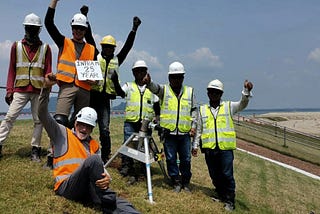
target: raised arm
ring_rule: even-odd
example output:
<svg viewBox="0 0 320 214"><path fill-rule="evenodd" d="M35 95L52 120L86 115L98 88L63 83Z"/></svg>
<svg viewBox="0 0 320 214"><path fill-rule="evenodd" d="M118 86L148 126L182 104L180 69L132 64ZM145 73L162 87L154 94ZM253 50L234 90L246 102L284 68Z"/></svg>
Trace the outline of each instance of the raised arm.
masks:
<svg viewBox="0 0 320 214"><path fill-rule="evenodd" d="M51 0L45 18L45 26L50 36L58 47L62 47L64 43L64 40L65 36L61 34L56 26L55 27L54 20L55 10L57 3L58 0Z"/></svg>
<svg viewBox="0 0 320 214"><path fill-rule="evenodd" d="M121 65L127 56L133 46L136 34L136 32L141 23L141 19L140 21L139 17L134 17L133 20L133 24L132 29L129 34L125 43L123 47L117 56L118 57L119 65Z"/></svg>

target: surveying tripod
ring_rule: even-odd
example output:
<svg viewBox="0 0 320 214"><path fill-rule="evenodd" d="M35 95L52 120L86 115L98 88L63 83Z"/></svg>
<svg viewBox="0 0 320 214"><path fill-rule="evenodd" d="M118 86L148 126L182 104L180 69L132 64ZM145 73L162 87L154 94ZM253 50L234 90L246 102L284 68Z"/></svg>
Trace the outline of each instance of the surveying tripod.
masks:
<svg viewBox="0 0 320 214"><path fill-rule="evenodd" d="M163 152L159 150L152 136L147 134L149 129L159 129L158 125L151 122L147 119L143 119L141 128L139 133L133 133L115 153L108 161L105 165L106 169L110 163L116 158L116 156L120 154L125 155L141 162L145 163L146 167L147 179L148 192L148 196L150 203L153 203L153 199L151 179L151 171L150 167L152 162L158 162L162 173L165 179L168 179L164 163L164 156ZM132 147L132 144L137 145L136 149Z"/></svg>

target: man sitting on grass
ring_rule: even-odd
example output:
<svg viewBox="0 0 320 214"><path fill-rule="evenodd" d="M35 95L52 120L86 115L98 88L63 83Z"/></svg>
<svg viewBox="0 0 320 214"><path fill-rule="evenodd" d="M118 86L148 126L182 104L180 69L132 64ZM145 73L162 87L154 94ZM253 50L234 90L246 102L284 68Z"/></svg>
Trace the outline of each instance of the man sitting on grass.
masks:
<svg viewBox="0 0 320 214"><path fill-rule="evenodd" d="M97 114L93 108L87 107L82 108L77 114L73 129L72 130L56 122L48 111L48 105L51 86L55 84L55 76L50 73L45 76L44 85L39 100L39 118L47 132L53 147L53 173L55 180L55 184L54 189L56 194L71 200L78 201L87 204L92 203L101 205L103 213L138 213L130 203L117 197L115 192L109 189L109 185L111 181L111 177L104 168L103 162L100 155L99 143L90 136L96 124Z"/></svg>

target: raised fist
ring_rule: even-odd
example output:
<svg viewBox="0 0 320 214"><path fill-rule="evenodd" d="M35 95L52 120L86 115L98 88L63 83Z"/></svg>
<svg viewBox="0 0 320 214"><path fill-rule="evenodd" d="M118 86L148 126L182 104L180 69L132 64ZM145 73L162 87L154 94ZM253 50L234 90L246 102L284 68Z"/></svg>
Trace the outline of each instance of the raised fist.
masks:
<svg viewBox="0 0 320 214"><path fill-rule="evenodd" d="M83 15L87 16L89 8L87 7L89 6L84 5L80 8L80 11Z"/></svg>
<svg viewBox="0 0 320 214"><path fill-rule="evenodd" d="M135 16L133 19L133 26L132 30L135 31L136 31L141 23L141 21L139 17Z"/></svg>
<svg viewBox="0 0 320 214"><path fill-rule="evenodd" d="M253 84L247 80L245 80L244 85L244 87L248 89L248 91L251 91L253 87Z"/></svg>

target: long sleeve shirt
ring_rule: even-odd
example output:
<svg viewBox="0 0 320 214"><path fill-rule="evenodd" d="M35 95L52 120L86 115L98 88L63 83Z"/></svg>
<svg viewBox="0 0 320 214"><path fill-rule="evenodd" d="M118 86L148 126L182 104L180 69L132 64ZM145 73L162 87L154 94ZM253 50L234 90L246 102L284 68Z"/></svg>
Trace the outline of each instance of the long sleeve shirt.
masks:
<svg viewBox="0 0 320 214"><path fill-rule="evenodd" d="M147 86L150 91L155 94L159 97L161 104L164 98L164 85L160 85L151 81ZM198 107L197 109L196 102L196 101L194 93L193 92L192 97L191 116L192 117L191 128L196 129L197 127ZM175 135L183 135L186 133L179 132L177 129L171 132L170 133L170 134ZM181 93L177 96L178 100L181 96L182 94L182 91L179 92Z"/></svg>
<svg viewBox="0 0 320 214"><path fill-rule="evenodd" d="M12 45L11 49L9 66L7 78L7 82L6 89L7 93L20 92L36 93L40 94L40 89L38 89L34 87L30 84L24 87L15 87L16 73L16 56L17 56L16 52L17 50L16 43L15 41ZM31 45L24 39L22 41L22 45L24 46L26 53L28 56L29 60L32 60L37 52L38 49L42 44L41 40L39 43ZM45 65L43 71L44 71L44 75L51 72L52 70L52 54L50 48L48 44L45 59Z"/></svg>
<svg viewBox="0 0 320 214"><path fill-rule="evenodd" d="M249 101L249 97L251 97L251 94L245 87L242 92L242 95L240 100L236 102L231 101L230 104L230 109L231 115L233 115L241 111L247 107ZM192 147L193 148L195 149L198 148L201 137L203 130L203 123L201 117L200 112L199 110L198 115L197 130L195 136ZM214 117L215 118L216 118L221 104L216 108L210 106L210 110ZM222 102L223 101L219 102L222 103Z"/></svg>
<svg viewBox="0 0 320 214"><path fill-rule="evenodd" d="M66 127L56 122L56 120L49 114L48 110L48 106L50 91L51 90L47 88L43 88L39 98L39 109L38 114L39 118L45 129L51 141L52 145L53 147L54 145L54 157L58 157L66 153L66 152L68 148L67 129ZM85 147L87 152L90 154L90 150L89 143L92 137L88 137L87 139L80 141L84 146ZM100 154L100 150L98 150L96 154ZM74 131L73 132L75 135Z"/></svg>
<svg viewBox="0 0 320 214"><path fill-rule="evenodd" d="M62 53L64 45L65 36L60 33L54 22L55 10L56 9L52 8L49 7L46 14L45 19L45 26L51 38L52 38L59 49L59 55ZM76 51L80 57L80 54L85 44L86 43L81 43L73 41L75 46ZM95 58L96 60L96 57Z"/></svg>

